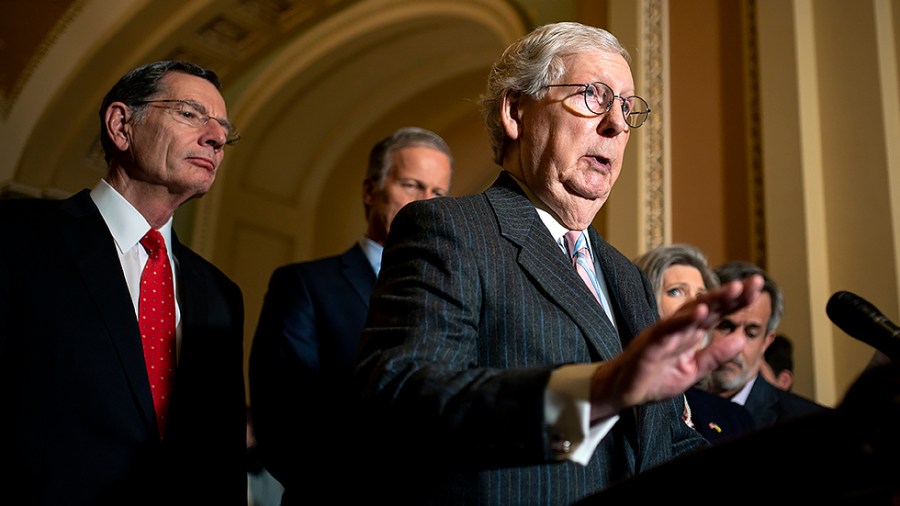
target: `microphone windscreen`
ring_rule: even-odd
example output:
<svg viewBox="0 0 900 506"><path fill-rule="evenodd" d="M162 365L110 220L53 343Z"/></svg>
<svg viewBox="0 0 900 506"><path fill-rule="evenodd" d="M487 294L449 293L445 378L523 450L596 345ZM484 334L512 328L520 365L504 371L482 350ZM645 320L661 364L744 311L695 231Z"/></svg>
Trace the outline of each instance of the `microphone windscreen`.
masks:
<svg viewBox="0 0 900 506"><path fill-rule="evenodd" d="M826 313L831 321L849 335L885 353L889 356L896 359L900 349L900 329L888 319L873 305L861 297L848 291L839 291L831 296L826 306Z"/></svg>

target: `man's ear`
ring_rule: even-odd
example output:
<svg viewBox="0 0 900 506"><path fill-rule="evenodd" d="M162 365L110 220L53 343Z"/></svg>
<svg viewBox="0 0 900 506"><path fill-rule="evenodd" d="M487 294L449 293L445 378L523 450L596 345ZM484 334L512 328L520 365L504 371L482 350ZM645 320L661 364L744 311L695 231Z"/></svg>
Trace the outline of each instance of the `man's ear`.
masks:
<svg viewBox="0 0 900 506"><path fill-rule="evenodd" d="M762 350L763 352L771 345L775 338L776 333L774 331L765 336Z"/></svg>
<svg viewBox="0 0 900 506"><path fill-rule="evenodd" d="M791 371L785 369L779 372L776 376L775 380L776 386L786 391L790 391L792 387L793 379L793 375Z"/></svg>
<svg viewBox="0 0 900 506"><path fill-rule="evenodd" d="M111 140L120 151L127 151L130 146L132 124L130 122L131 112L128 106L121 102L114 102L107 107L104 119L104 125Z"/></svg>
<svg viewBox="0 0 900 506"><path fill-rule="evenodd" d="M366 178L363 182L363 189L362 193L363 201L364 205L368 207L372 206L374 202L374 197L376 186L372 179Z"/></svg>
<svg viewBox="0 0 900 506"><path fill-rule="evenodd" d="M501 103L500 117L506 134L510 139L515 140L519 138L522 134L521 105L522 93L514 92L507 92L503 97Z"/></svg>

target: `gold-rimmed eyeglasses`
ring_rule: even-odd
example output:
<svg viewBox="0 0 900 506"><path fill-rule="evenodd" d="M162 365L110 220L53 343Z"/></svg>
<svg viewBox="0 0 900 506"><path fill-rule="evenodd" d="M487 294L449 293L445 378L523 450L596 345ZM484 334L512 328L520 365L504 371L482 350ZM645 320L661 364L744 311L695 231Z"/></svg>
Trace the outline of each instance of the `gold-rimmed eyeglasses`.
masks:
<svg viewBox="0 0 900 506"><path fill-rule="evenodd" d="M611 109L615 100L619 99L622 104L622 110L626 123L632 128L639 128L647 119L651 110L648 103L641 97L635 96L623 97L615 94L607 84L600 82L592 83L554 84L547 85L544 87L581 87L582 89L579 93L583 94L585 104L588 110L595 115L607 114Z"/></svg>
<svg viewBox="0 0 900 506"><path fill-rule="evenodd" d="M173 113L173 117L178 121L184 124L194 127L200 127L205 125L212 119L222 126L226 133L225 145L232 145L240 139L240 135L235 127L230 121L212 116L207 113L205 107L198 103L192 100L178 99L159 99L157 100L146 100L135 102L136 106L155 103L164 104L164 107Z"/></svg>

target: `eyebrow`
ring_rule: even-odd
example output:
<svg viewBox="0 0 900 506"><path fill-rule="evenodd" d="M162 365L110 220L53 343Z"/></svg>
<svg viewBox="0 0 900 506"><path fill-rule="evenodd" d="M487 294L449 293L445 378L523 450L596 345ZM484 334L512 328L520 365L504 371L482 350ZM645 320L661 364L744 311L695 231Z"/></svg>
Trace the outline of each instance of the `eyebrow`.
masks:
<svg viewBox="0 0 900 506"><path fill-rule="evenodd" d="M207 108L198 102L192 99L181 99L186 103L195 108L202 114L208 116L218 122L222 126L226 128L231 132L235 131L236 129L235 125L227 119L220 118L210 115Z"/></svg>

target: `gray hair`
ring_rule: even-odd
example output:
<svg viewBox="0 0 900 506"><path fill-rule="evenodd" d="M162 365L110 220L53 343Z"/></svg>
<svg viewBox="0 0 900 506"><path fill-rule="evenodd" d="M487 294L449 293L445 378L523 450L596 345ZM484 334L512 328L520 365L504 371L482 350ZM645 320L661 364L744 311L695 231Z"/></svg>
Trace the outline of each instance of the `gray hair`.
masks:
<svg viewBox="0 0 900 506"><path fill-rule="evenodd" d="M783 294L779 286L761 268L754 264L748 262L738 261L726 263L716 268L715 272L718 277L721 284L725 284L735 280L744 280L755 274L761 275L764 280L764 285L761 292L770 294L771 304L771 315L767 324L766 331L766 335L773 333L780 323L784 310L784 301Z"/></svg>
<svg viewBox="0 0 900 506"><path fill-rule="evenodd" d="M107 93L103 100L99 110L100 126L100 141L108 163L118 152L106 129L105 116L107 108L114 102L121 102L134 109L134 122L141 122L146 106L140 103L149 99L162 90L162 79L171 72L180 72L202 78L213 84L218 91L222 88L218 75L213 71L185 61L170 60L149 63L134 69L123 76Z"/></svg>
<svg viewBox="0 0 900 506"><path fill-rule="evenodd" d="M663 288L664 273L670 267L676 265L683 265L696 268L700 273L704 284L707 289L712 289L719 286L719 281L716 275L710 267L707 259L701 250L692 245L684 243L658 246L637 257L634 261L638 266L650 279L657 301L661 299Z"/></svg>
<svg viewBox="0 0 900 506"><path fill-rule="evenodd" d="M538 27L508 47L494 64L489 75L486 90L480 97L479 104L492 147L495 164L502 165L507 139L501 120L501 105L504 97L513 94L525 94L540 100L545 94L547 85L564 74L566 70L564 58L569 55L594 50L617 53L630 65L631 57L615 36L608 31L574 22L559 22Z"/></svg>
<svg viewBox="0 0 900 506"><path fill-rule="evenodd" d="M391 156L394 151L408 147L429 147L444 153L449 159L452 176L453 164L453 159L451 151L445 140L437 134L429 130L417 127L403 127L377 142L373 147L370 152L365 180L372 182L375 188L382 189L388 173L392 166ZM364 206L366 217L369 212L369 206Z"/></svg>
<svg viewBox="0 0 900 506"><path fill-rule="evenodd" d="M397 130L393 133L377 142L370 152L366 178L381 186L391 166L391 154L396 150L407 147L416 146L430 147L443 153L450 159L451 171L453 164L453 159L449 146L442 137L431 131L416 127L405 127Z"/></svg>

